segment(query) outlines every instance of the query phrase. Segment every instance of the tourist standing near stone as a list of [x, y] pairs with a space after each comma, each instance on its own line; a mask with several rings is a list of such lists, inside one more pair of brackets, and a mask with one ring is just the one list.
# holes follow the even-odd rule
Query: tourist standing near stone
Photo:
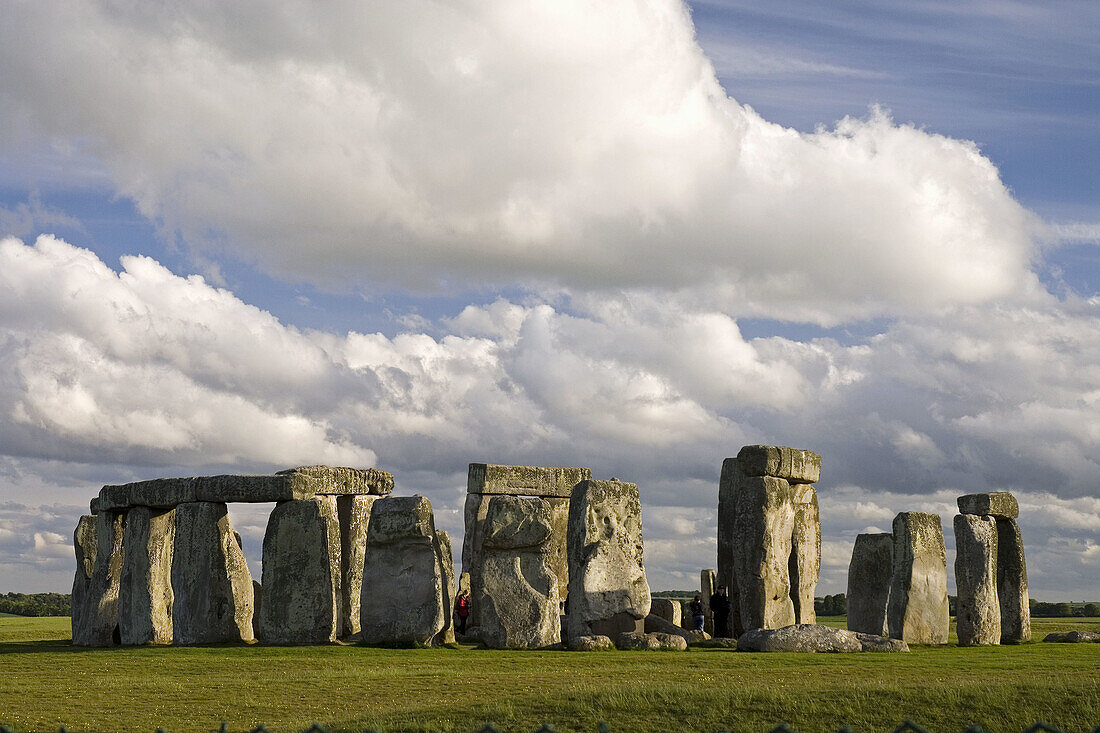
[[705, 616], [703, 603], [700, 595], [696, 594], [690, 604], [689, 608], [692, 621], [692, 631], [704, 631]]
[[730, 601], [727, 595], [727, 588], [723, 585], [719, 585], [715, 593], [710, 599], [710, 606], [713, 616], [713, 625], [714, 631], [713, 635], [717, 637], [729, 637], [731, 632], [729, 628], [730, 606]]
[[455, 615], [457, 619], [457, 633], [464, 635], [466, 632], [466, 625], [470, 612], [471, 603], [468, 589], [464, 588], [460, 590], [455, 602]]

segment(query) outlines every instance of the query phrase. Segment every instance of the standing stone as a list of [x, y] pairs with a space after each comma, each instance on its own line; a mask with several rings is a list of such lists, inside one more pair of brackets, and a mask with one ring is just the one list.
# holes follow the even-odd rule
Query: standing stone
[[96, 517], [92, 515], [85, 515], [80, 517], [74, 533], [74, 546], [77, 566], [71, 596], [71, 618], [72, 640], [75, 645], [89, 645], [88, 633], [91, 627], [91, 620], [94, 609], [91, 592], [97, 552], [96, 527]]
[[869, 533], [856, 536], [848, 572], [847, 591], [847, 627], [849, 631], [885, 636], [889, 634], [887, 612], [892, 575], [893, 535], [889, 533]]
[[175, 534], [175, 511], [152, 509], [148, 507], [135, 507], [127, 513], [123, 542], [124, 558], [119, 597], [119, 622], [121, 643], [128, 645], [157, 644], [165, 645], [173, 642], [172, 611], [174, 594], [171, 583], [172, 560]]
[[547, 500], [536, 497], [497, 495], [490, 498], [482, 540], [480, 572], [472, 578], [472, 604], [479, 608], [480, 638], [490, 648], [542, 648], [560, 642], [560, 594], [551, 541], [555, 526], [554, 509]]
[[471, 578], [469, 572], [462, 572], [459, 577], [457, 590], [460, 595], [464, 590], [468, 595], [471, 591]]
[[957, 500], [960, 513], [981, 516], [993, 516], [999, 519], [1016, 519], [1019, 514], [1018, 502], [1010, 492], [988, 492], [961, 496]]
[[1008, 518], [997, 518], [997, 580], [1001, 625], [1001, 643], [1017, 643], [1029, 641], [1031, 636], [1029, 597], [1025, 557], [1021, 534], [1016, 520]]
[[86, 598], [86, 610], [79, 628], [73, 630], [74, 644], [89, 646], [107, 646], [120, 643], [119, 616], [118, 601], [124, 557], [123, 539], [126, 513], [101, 510], [96, 516], [96, 544], [95, 563]]
[[791, 596], [796, 624], [816, 624], [816, 614], [814, 606], [814, 598], [820, 567], [821, 549], [819, 508], [815, 488], [809, 484], [792, 485], [792, 497], [794, 504], [794, 528], [792, 536], [792, 550], [788, 565], [791, 588]]
[[700, 594], [704, 611], [704, 631], [709, 634], [715, 635], [714, 624], [714, 615], [710, 605], [710, 599], [715, 592], [718, 584], [716, 581], [716, 572], [712, 569], [703, 569], [700, 573]]
[[650, 613], [676, 626], [681, 626], [681, 606], [680, 602], [672, 599], [664, 598], [652, 598]]
[[341, 535], [335, 496], [320, 496], [310, 499], [279, 502], [269, 517], [263, 544], [262, 581], [264, 596], [257, 635], [261, 641], [274, 644], [321, 644], [336, 641], [341, 631]]
[[340, 605], [342, 624], [340, 636], [346, 638], [357, 634], [360, 629], [360, 604], [366, 536], [372, 505], [378, 497], [371, 495], [348, 495], [336, 497], [340, 530], [341, 568], [341, 600]]
[[360, 611], [362, 640], [372, 644], [411, 644], [428, 645], [444, 627], [444, 584], [431, 504], [427, 498], [418, 495], [409, 497], [389, 497], [377, 500], [372, 508], [366, 543]]
[[569, 612], [567, 619], [569, 637], [601, 635], [617, 638], [623, 632], [644, 632], [644, 618], [649, 614], [651, 599], [644, 569], [639, 493], [636, 484], [615, 481], [584, 480], [574, 487], [570, 501], [568, 531], [569, 581]]
[[893, 572], [888, 609], [888, 626], [891, 637], [910, 643], [929, 644], [946, 644], [949, 628], [949, 614], [946, 577], [946, 554], [940, 518], [938, 514], [915, 512], [901, 512], [895, 518], [893, 524]]
[[260, 619], [262, 612], [262, 605], [263, 595], [262, 586], [260, 582], [253, 579], [253, 627], [254, 631], [260, 627]]
[[956, 621], [958, 641], [961, 646], [990, 645], [999, 644], [1001, 639], [1000, 610], [997, 594], [997, 523], [993, 517], [959, 514], [954, 517], [954, 528], [956, 543], [955, 571], [958, 595]]
[[252, 622], [253, 612], [252, 579], [243, 552], [238, 544], [229, 520], [226, 504], [214, 502], [187, 502], [176, 507], [176, 524], [172, 568], [174, 643], [182, 645], [225, 642], [250, 642], [254, 640]]
[[794, 605], [791, 599], [789, 568], [794, 527], [794, 506], [791, 500], [791, 487], [784, 479], [768, 476], [740, 476], [736, 486], [735, 519], [733, 528], [734, 574], [738, 589], [740, 624], [746, 629], [770, 629], [781, 628], [795, 623]]
[[[738, 458], [734, 457], [723, 460], [719, 486], [717, 540], [717, 584], [726, 585], [731, 607], [729, 624], [731, 637], [739, 637], [744, 630], [740, 617], [740, 597], [734, 569], [734, 533], [736, 489], [743, 475]], [[686, 628], [690, 628], [690, 614], [684, 613]]]
[[436, 537], [437, 550], [440, 561], [440, 567], [443, 584], [443, 594], [444, 628], [437, 636], [436, 641], [440, 644], [452, 644], [456, 643], [453, 614], [456, 594], [452, 543], [448, 532], [436, 530]]

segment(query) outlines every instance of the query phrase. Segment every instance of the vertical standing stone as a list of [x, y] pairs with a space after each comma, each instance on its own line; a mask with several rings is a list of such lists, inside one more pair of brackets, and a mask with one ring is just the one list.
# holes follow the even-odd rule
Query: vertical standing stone
[[409, 497], [389, 497], [380, 499], [373, 505], [367, 534], [360, 611], [362, 640], [373, 644], [429, 644], [445, 626], [442, 568], [431, 505], [425, 497], [417, 495]]
[[958, 641], [961, 646], [990, 645], [999, 644], [1001, 639], [1000, 610], [997, 593], [997, 523], [993, 517], [959, 514], [954, 517], [954, 528], [956, 543], [955, 571], [958, 595], [956, 621]]
[[[729, 624], [731, 637], [738, 637], [745, 631], [740, 616], [740, 595], [734, 568], [734, 528], [736, 513], [735, 509], [736, 489], [743, 474], [737, 458], [732, 456], [723, 461], [719, 486], [717, 538], [717, 584], [726, 585], [731, 607]], [[685, 620], [691, 615], [685, 614]]]
[[738, 587], [740, 622], [744, 629], [775, 629], [794, 624], [795, 618], [790, 586], [789, 570], [794, 524], [794, 508], [791, 498], [791, 487], [784, 479], [767, 476], [741, 476], [736, 485], [736, 513], [733, 530], [734, 546], [734, 573]]
[[360, 604], [366, 536], [372, 505], [378, 497], [371, 495], [350, 495], [337, 497], [337, 507], [340, 529], [341, 569], [341, 610], [342, 628], [340, 636], [346, 638], [358, 633], [360, 629]]
[[811, 484], [792, 485], [792, 497], [794, 505], [794, 527], [792, 535], [792, 550], [788, 564], [791, 587], [791, 597], [794, 608], [795, 624], [816, 624], [814, 598], [820, 567], [821, 548], [819, 508], [815, 489]]
[[664, 598], [652, 598], [650, 614], [658, 617], [676, 626], [681, 626], [682, 617], [681, 606], [680, 602], [672, 599]]
[[572, 638], [596, 634], [617, 638], [621, 632], [642, 632], [650, 607], [650, 594], [644, 570], [639, 493], [636, 484], [614, 481], [585, 480], [575, 485], [570, 500], [568, 535], [569, 581], [569, 613], [567, 617], [568, 636]]
[[889, 533], [870, 533], [857, 535], [848, 571], [847, 592], [847, 628], [851, 631], [884, 636], [889, 636], [887, 612], [892, 575], [893, 535]]
[[440, 644], [452, 644], [456, 643], [453, 614], [456, 594], [452, 543], [448, 532], [436, 530], [436, 542], [441, 571], [444, 620], [444, 626], [442, 630], [437, 636], [436, 641]]
[[176, 531], [172, 568], [174, 642], [181, 645], [224, 642], [250, 642], [254, 640], [252, 623], [253, 611], [252, 580], [247, 564], [229, 521], [226, 504], [213, 502], [185, 502], [176, 507]]
[[312, 499], [279, 502], [269, 517], [263, 545], [262, 584], [264, 597], [257, 636], [264, 642], [278, 644], [321, 644], [335, 641], [341, 632], [341, 535], [335, 496], [319, 496]]
[[1010, 518], [996, 518], [998, 540], [997, 568], [998, 599], [1000, 604], [1001, 636], [1002, 643], [1016, 643], [1030, 641], [1031, 635], [1029, 597], [1025, 557], [1021, 534], [1017, 522]]
[[480, 608], [479, 633], [482, 642], [492, 648], [543, 648], [560, 642], [560, 584], [555, 571], [552, 538], [555, 527], [553, 508], [547, 500], [537, 497], [498, 495], [490, 498], [482, 543], [480, 572], [472, 582], [472, 604]]
[[714, 622], [714, 615], [710, 605], [710, 599], [715, 592], [718, 584], [716, 581], [716, 572], [712, 569], [703, 569], [700, 573], [700, 594], [704, 611], [704, 631], [709, 634], [715, 635]]
[[86, 611], [80, 629], [73, 629], [74, 644], [90, 646], [107, 646], [120, 643], [118, 598], [124, 558], [123, 542], [125, 521], [125, 512], [101, 511], [96, 516], [96, 546], [95, 563], [86, 598]]
[[928, 644], [941, 644], [947, 642], [949, 626], [946, 574], [946, 556], [940, 517], [936, 513], [904, 512], [896, 516], [893, 523], [893, 573], [888, 610], [888, 624], [890, 636], [909, 643]]
[[172, 611], [174, 594], [171, 583], [171, 573], [175, 531], [175, 511], [152, 509], [148, 507], [135, 507], [128, 511], [124, 533], [124, 558], [119, 597], [119, 622], [121, 643], [129, 645], [154, 644], [171, 644], [173, 640]]
[[94, 609], [93, 597], [91, 592], [97, 552], [96, 527], [96, 517], [92, 515], [85, 515], [80, 517], [74, 533], [74, 546], [77, 566], [75, 574], [71, 598], [71, 618], [72, 640], [75, 645], [90, 645], [89, 637]]

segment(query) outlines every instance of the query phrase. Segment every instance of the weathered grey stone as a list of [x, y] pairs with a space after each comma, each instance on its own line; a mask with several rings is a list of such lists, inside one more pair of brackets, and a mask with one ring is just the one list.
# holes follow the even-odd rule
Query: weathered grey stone
[[183, 645], [224, 642], [250, 642], [254, 640], [252, 621], [253, 615], [252, 579], [244, 556], [234, 535], [225, 503], [207, 502], [188, 502], [177, 506], [172, 569], [174, 643]]
[[262, 581], [265, 596], [257, 636], [262, 642], [274, 644], [321, 644], [336, 641], [343, 627], [341, 620], [342, 582], [341, 536], [336, 496], [320, 496], [311, 499], [287, 501], [278, 504], [269, 517], [263, 544]]
[[675, 626], [679, 627], [681, 623], [681, 605], [679, 601], [667, 598], [651, 598], [651, 604], [650, 615], [658, 617]]
[[1048, 634], [1043, 640], [1044, 642], [1059, 643], [1100, 643], [1100, 632], [1094, 631], [1083, 631], [1075, 630], [1070, 632], [1054, 633]]
[[90, 510], [90, 514], [93, 516], [97, 515], [99, 511], [99, 500], [98, 496], [91, 498], [89, 505]]
[[651, 599], [643, 564], [643, 547], [639, 493], [636, 484], [615, 481], [585, 480], [575, 486], [570, 500], [568, 530], [569, 594], [568, 635], [572, 637], [603, 633], [611, 627], [634, 632], [649, 613]]
[[373, 506], [367, 534], [360, 609], [362, 640], [371, 644], [411, 644], [428, 645], [444, 628], [444, 584], [431, 504], [427, 498], [418, 495], [410, 497], [389, 497], [377, 500]]
[[968, 514], [959, 514], [954, 517], [954, 529], [956, 545], [955, 573], [958, 597], [956, 619], [957, 636], [960, 646], [993, 645], [999, 644], [1001, 639], [1000, 610], [997, 594], [997, 531], [996, 520], [991, 516], [979, 516]]
[[696, 640], [704, 637], [710, 638], [705, 632], [695, 632], [681, 628], [678, 624], [674, 624], [663, 618], [652, 613], [644, 619], [643, 632], [647, 634], [656, 633], [665, 634], [669, 634], [682, 637], [688, 642]]
[[[705, 636], [694, 638], [689, 638], [689, 645], [700, 648], [710, 648], [735, 650], [737, 645], [737, 638], [721, 637], [710, 638]], [[694, 632], [697, 634], [701, 632]]]
[[847, 630], [875, 635], [888, 635], [887, 612], [892, 575], [893, 537], [892, 533], [870, 533], [857, 535], [848, 571], [847, 590]]
[[633, 651], [687, 651], [687, 641], [680, 635], [661, 633], [648, 633], [624, 632], [616, 637], [616, 645], [620, 650]]
[[456, 640], [455, 635], [453, 614], [456, 594], [452, 543], [448, 532], [436, 530], [436, 543], [442, 579], [442, 587], [444, 622], [444, 627], [435, 639], [438, 644], [454, 644]]
[[734, 570], [741, 626], [746, 629], [764, 628], [771, 629], [789, 626], [795, 622], [794, 606], [791, 597], [789, 570], [795, 514], [791, 487], [784, 479], [768, 476], [741, 476], [736, 478], [733, 534]]
[[746, 631], [737, 641], [737, 651], [766, 652], [850, 652], [873, 651], [909, 651], [905, 642], [893, 643], [887, 639], [819, 625], [792, 625], [781, 629], [767, 630], [762, 629]]
[[714, 570], [710, 569], [703, 569], [700, 573], [700, 596], [704, 610], [704, 631], [712, 635], [715, 633], [714, 624], [714, 615], [710, 605], [710, 599], [714, 594], [717, 587], [716, 574]]
[[862, 651], [867, 652], [908, 652], [909, 648], [907, 643], [899, 639], [894, 639], [884, 636], [858, 632], [853, 632], [859, 640], [862, 646]]
[[591, 478], [591, 472], [588, 468], [570, 467], [548, 467], [505, 465], [470, 463], [468, 474], [468, 492], [472, 494], [500, 494], [548, 497], [569, 498], [574, 486], [580, 482]]
[[119, 626], [121, 643], [128, 645], [157, 644], [167, 645], [173, 642], [172, 611], [174, 594], [171, 584], [172, 559], [175, 534], [175, 510], [156, 510], [146, 507], [135, 507], [127, 512], [123, 539], [124, 557], [119, 596]]
[[[729, 633], [738, 637], [744, 630], [740, 617], [740, 597], [734, 567], [734, 527], [736, 515], [735, 499], [737, 487], [745, 474], [741, 469], [737, 458], [728, 458], [723, 461], [719, 486], [717, 537], [717, 583], [727, 587], [731, 606], [729, 625]], [[690, 627], [690, 614], [684, 613], [685, 623]]]
[[537, 497], [498, 495], [491, 497], [484, 530], [480, 571], [471, 577], [473, 605], [481, 610], [478, 616], [481, 641], [491, 648], [543, 648], [560, 642], [560, 608], [561, 594], [557, 576], [552, 565], [551, 540], [554, 529], [553, 508], [548, 501]]
[[957, 501], [960, 513], [971, 515], [989, 515], [997, 518], [1014, 519], [1018, 517], [1019, 513], [1018, 502], [1010, 492], [987, 492], [960, 496]]
[[259, 628], [260, 618], [262, 611], [262, 586], [260, 582], [253, 579], [253, 630]]
[[462, 572], [459, 577], [457, 590], [460, 594], [464, 591], [469, 595], [471, 588], [471, 578], [469, 572]]
[[1030, 610], [1028, 584], [1023, 544], [1019, 527], [1015, 520], [998, 518], [996, 522], [998, 539], [997, 566], [998, 599], [1000, 606], [1001, 638], [1002, 643], [1017, 643], [1029, 641], [1031, 637]]
[[742, 470], [747, 476], [770, 476], [783, 479], [792, 484], [806, 483], [811, 484], [820, 480], [821, 456], [813, 451], [776, 446], [752, 445], [742, 447], [737, 456], [740, 462]]
[[372, 505], [379, 497], [372, 495], [344, 495], [336, 498], [340, 531], [341, 583], [340, 588], [341, 596], [340, 607], [342, 628], [340, 634], [341, 639], [356, 635], [360, 629], [360, 603], [366, 538]]
[[814, 601], [821, 559], [820, 518], [816, 490], [811, 484], [792, 485], [792, 500], [794, 504], [794, 527], [792, 535], [792, 549], [788, 565], [795, 622], [799, 624], [816, 624]]
[[86, 597], [86, 610], [79, 628], [73, 628], [73, 642], [78, 645], [93, 646], [109, 646], [120, 642], [118, 598], [124, 558], [123, 540], [124, 536], [125, 512], [101, 511], [96, 517], [96, 545], [95, 564]]
[[612, 651], [616, 648], [610, 637], [602, 635], [587, 635], [570, 638], [567, 642], [567, 648], [571, 651]]
[[947, 643], [949, 622], [946, 575], [946, 555], [940, 518], [938, 514], [916, 512], [901, 512], [895, 518], [893, 524], [893, 570], [888, 609], [889, 636], [911, 643], [928, 644]]
[[207, 502], [219, 503], [246, 502], [273, 502], [308, 499], [318, 495], [353, 495], [366, 494], [385, 495], [393, 490], [393, 478], [391, 474], [375, 469], [360, 469], [320, 466], [305, 466], [279, 472], [273, 475], [225, 475], [160, 479], [105, 486], [100, 491], [98, 509], [102, 511], [138, 506], [169, 508], [182, 503]]
[[77, 645], [86, 645], [90, 643], [88, 636], [92, 625], [91, 621], [95, 605], [91, 591], [97, 552], [96, 527], [96, 517], [92, 515], [82, 515], [78, 521], [74, 534], [74, 546], [77, 567], [75, 573], [71, 597], [71, 626], [73, 643]]

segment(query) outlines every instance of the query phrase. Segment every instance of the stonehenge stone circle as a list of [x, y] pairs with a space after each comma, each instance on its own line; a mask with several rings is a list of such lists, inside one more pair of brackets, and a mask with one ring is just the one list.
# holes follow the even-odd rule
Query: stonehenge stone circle
[[889, 635], [887, 620], [887, 609], [892, 576], [893, 534], [889, 533], [868, 533], [857, 535], [848, 571], [847, 588], [847, 627], [849, 631], [885, 636]]
[[341, 613], [345, 604], [341, 591], [342, 580], [341, 535], [336, 496], [320, 496], [314, 498], [280, 502], [270, 514], [263, 542], [262, 587], [266, 603], [262, 604], [259, 628], [255, 629], [256, 637], [265, 643], [280, 644], [320, 644], [336, 641], [343, 627]]
[[887, 612], [889, 636], [909, 643], [930, 644], [946, 644], [949, 628], [949, 613], [946, 578], [946, 553], [939, 514], [916, 512], [901, 512], [893, 520], [893, 572]]
[[410, 644], [427, 645], [444, 629], [445, 619], [444, 576], [431, 505], [427, 498], [417, 495], [409, 497], [385, 497], [373, 504], [367, 533], [360, 608], [361, 637], [364, 642], [375, 644]]
[[570, 498], [568, 522], [569, 610], [566, 619], [568, 637], [601, 635], [617, 638], [622, 632], [641, 632], [650, 609], [651, 599], [644, 568], [639, 493], [635, 484], [618, 481], [583, 480], [574, 487]]
[[254, 640], [252, 621], [253, 613], [252, 580], [246, 561], [230, 524], [226, 504], [217, 502], [189, 502], [178, 505], [175, 510], [175, 538], [172, 561], [171, 584], [174, 594], [172, 613], [174, 643], [183, 645], [222, 642], [250, 642]]
[[997, 521], [991, 516], [978, 516], [970, 514], [959, 514], [954, 517], [954, 529], [956, 544], [955, 572], [958, 596], [956, 619], [957, 635], [960, 646], [991, 645], [999, 644], [1001, 639], [1000, 610], [997, 593], [996, 561], [997, 557]]
[[[465, 531], [461, 557], [463, 571], [470, 574], [470, 590], [472, 599], [477, 597], [481, 585], [480, 570], [485, 523], [490, 499], [497, 495], [528, 496], [542, 498], [551, 507], [554, 527], [549, 543], [549, 552], [557, 581], [559, 596], [564, 598], [569, 579], [566, 540], [570, 498], [574, 485], [592, 477], [588, 468], [564, 467], [545, 467], [472, 463], [468, 467], [467, 496], [464, 512]], [[468, 621], [471, 627], [480, 627], [480, 605], [474, 600]]]
[[820, 564], [820, 530], [816, 491], [811, 484], [820, 478], [821, 457], [815, 452], [784, 447], [755, 445], [742, 447], [737, 457], [724, 460], [719, 487], [718, 528], [718, 583], [727, 587], [731, 600], [731, 633], [738, 635], [748, 629], [764, 628], [773, 629], [797, 623], [813, 623], [816, 619], [813, 600]]
[[957, 501], [961, 515], [987, 517], [996, 523], [995, 555], [985, 560], [992, 566], [986, 569], [995, 575], [1001, 643], [1017, 643], [1031, 640], [1029, 597], [1025, 559], [1021, 534], [1016, 519], [1019, 513], [1018, 502], [1010, 492], [989, 492], [960, 496]]
[[119, 595], [119, 623], [121, 643], [127, 645], [157, 644], [164, 645], [173, 643], [173, 624], [172, 619], [174, 595], [171, 583], [171, 576], [175, 535], [175, 510], [157, 510], [146, 507], [136, 507], [127, 512], [123, 537], [124, 556]]
[[481, 563], [473, 604], [479, 608], [480, 639], [490, 648], [543, 648], [560, 642], [560, 592], [553, 535], [555, 530], [555, 509], [547, 500], [534, 496], [493, 495], [489, 499], [483, 530], [480, 559]]
[[97, 554], [96, 519], [95, 515], [82, 515], [73, 534], [77, 568], [75, 574], [71, 597], [71, 623], [73, 643], [77, 645], [89, 645], [89, 632], [91, 625], [91, 618], [94, 610], [92, 601], [94, 597], [91, 589]]

